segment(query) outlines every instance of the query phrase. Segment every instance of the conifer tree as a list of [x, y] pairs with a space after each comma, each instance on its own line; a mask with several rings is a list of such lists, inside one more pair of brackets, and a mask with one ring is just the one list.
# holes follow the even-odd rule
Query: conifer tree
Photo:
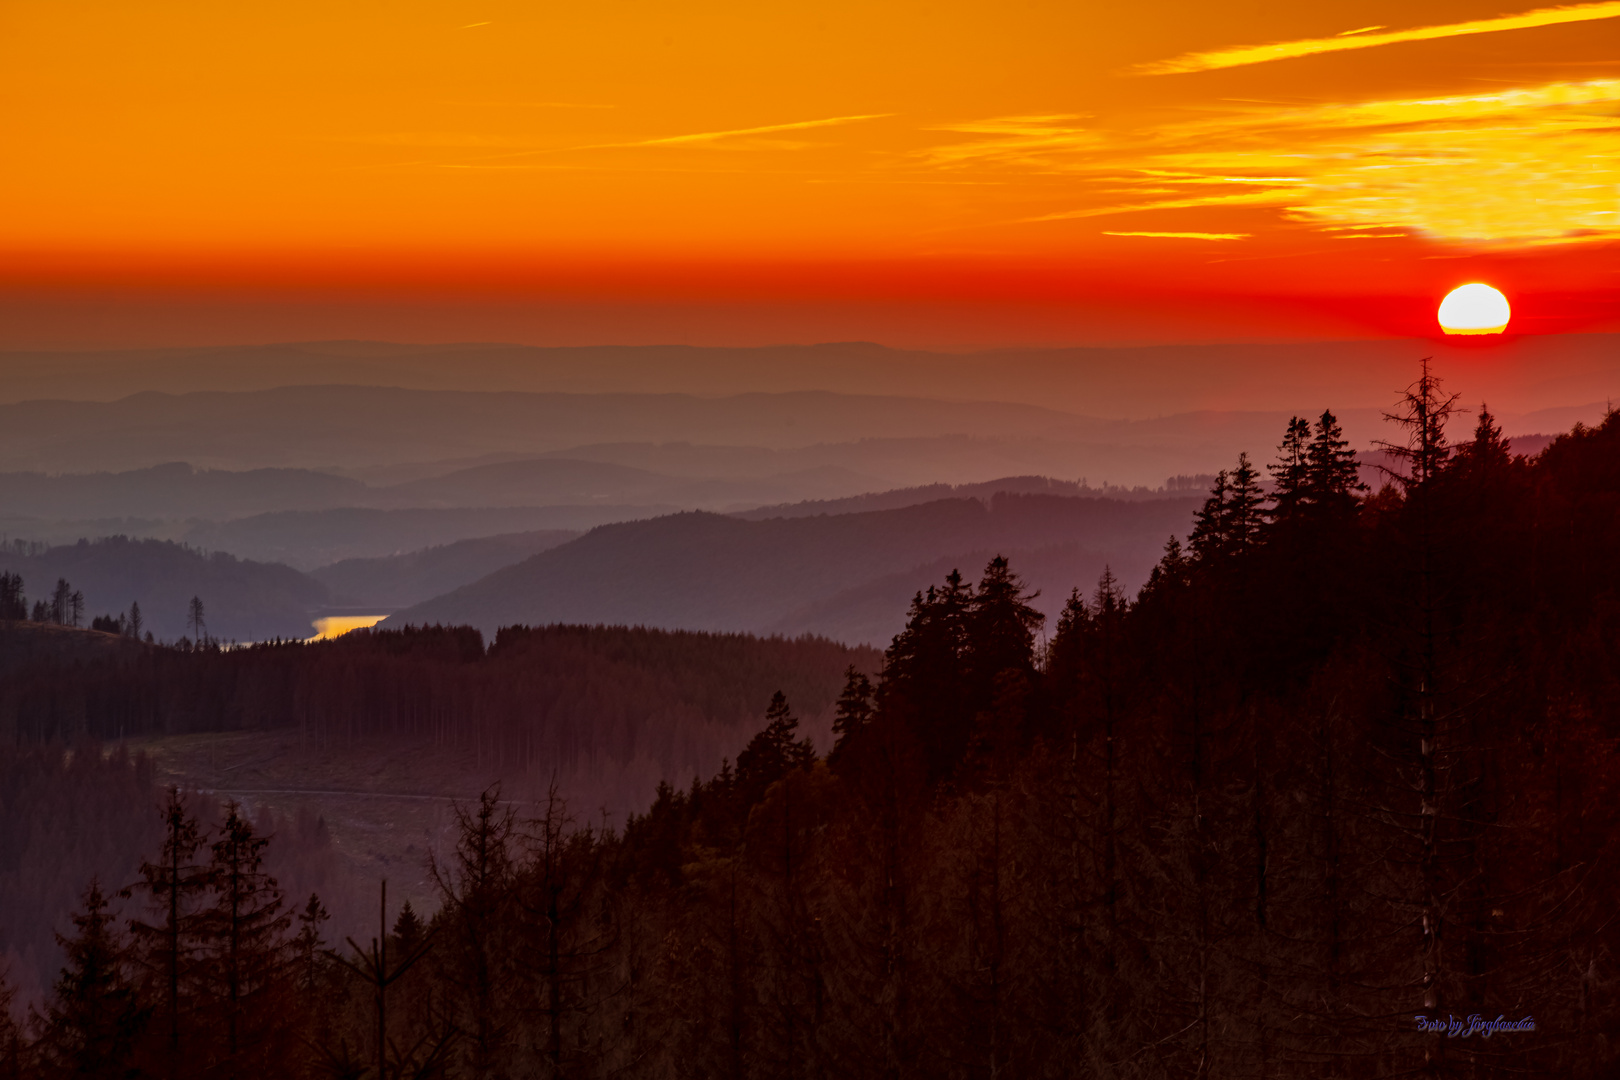
[[751, 805], [763, 796], [765, 789], [790, 771], [811, 764], [816, 757], [813, 745], [808, 738], [801, 740], [794, 738], [800, 721], [792, 713], [784, 695], [779, 689], [773, 696], [765, 715], [766, 725], [737, 757], [737, 781], [744, 791], [745, 805]]
[[516, 1002], [514, 943], [508, 933], [517, 873], [512, 853], [516, 816], [501, 804], [498, 785], [484, 791], [475, 810], [455, 807], [458, 831], [455, 850], [449, 862], [430, 861], [430, 876], [441, 898], [444, 924], [436, 951], [454, 994], [448, 1003], [453, 1022], [462, 1033], [461, 1053], [468, 1075], [483, 1080], [504, 1074], [510, 1067]]
[[1230, 478], [1229, 496], [1226, 502], [1226, 531], [1230, 547], [1237, 552], [1246, 552], [1258, 544], [1265, 517], [1263, 509], [1265, 498], [1259, 487], [1257, 472], [1245, 453], [1240, 453]]
[[319, 984], [320, 964], [325, 949], [321, 926], [330, 919], [330, 915], [316, 894], [312, 893], [297, 917], [298, 930], [294, 940], [294, 951], [297, 961], [297, 984], [300, 994], [307, 998], [314, 995]]
[[1513, 459], [1510, 442], [1503, 437], [1502, 429], [1486, 405], [1482, 403], [1472, 440], [1460, 447], [1456, 465], [1465, 471], [1469, 480], [1478, 486], [1500, 483], [1512, 465]]
[[1342, 511], [1354, 505], [1357, 494], [1367, 490], [1366, 485], [1360, 481], [1356, 453], [1352, 451], [1334, 414], [1325, 410], [1317, 421], [1315, 433], [1306, 451], [1306, 496], [1313, 505], [1326, 511]]
[[930, 780], [940, 779], [952, 772], [967, 746], [975, 710], [964, 662], [972, 591], [957, 570], [950, 571], [942, 587], [932, 587], [914, 597], [905, 627], [886, 651], [876, 698], [885, 722], [904, 725], [926, 758]]
[[197, 902], [210, 887], [210, 868], [193, 861], [203, 839], [196, 821], [188, 811], [177, 787], [171, 787], [161, 814], [166, 829], [159, 861], [143, 863], [140, 870], [141, 881], [133, 888], [144, 892], [159, 920], [152, 923], [133, 918], [130, 923], [141, 963], [160, 989], [161, 1003], [157, 1007], [156, 1023], [165, 1040], [162, 1057], [167, 1076], [176, 1078], [183, 1070], [185, 1016], [192, 1001], [200, 930], [196, 908]]
[[1207, 562], [1225, 553], [1229, 545], [1229, 517], [1230, 477], [1225, 469], [1218, 472], [1209, 495], [1200, 509], [1195, 515], [1193, 528], [1190, 532], [1188, 545], [1194, 558], [1202, 562]]
[[1420, 377], [1404, 392], [1397, 412], [1385, 414], [1385, 419], [1404, 429], [1405, 437], [1401, 442], [1381, 441], [1377, 444], [1406, 467], [1404, 472], [1391, 472], [1393, 478], [1407, 493], [1425, 489], [1443, 472], [1451, 454], [1444, 428], [1456, 408], [1460, 395], [1443, 392], [1440, 378], [1431, 371], [1430, 358], [1423, 358]]
[[870, 678], [856, 669], [852, 663], [845, 671], [845, 685], [836, 704], [833, 728], [836, 743], [828, 757], [829, 763], [833, 763], [850, 740], [859, 736], [871, 720], [873, 709], [873, 688]]
[[201, 648], [204, 644], [206, 633], [205, 612], [204, 605], [199, 596], [195, 596], [188, 602], [187, 625], [191, 627], [196, 647]]
[[201, 914], [205, 930], [204, 975], [217, 1017], [217, 1034], [222, 1040], [215, 1053], [226, 1076], [262, 1076], [283, 1049], [276, 1039], [285, 1005], [277, 997], [285, 989], [292, 953], [288, 932], [292, 916], [283, 910], [284, 898], [277, 881], [263, 870], [263, 853], [269, 839], [258, 835], [238, 804], [228, 803], [218, 839], [212, 844], [208, 876], [214, 903]]
[[125, 946], [99, 884], [93, 882], [85, 893], [81, 911], [72, 916], [75, 932], [72, 937], [57, 936], [67, 961], [56, 981], [43, 1020], [42, 1050], [47, 1074], [103, 1080], [119, 1080], [140, 1074], [133, 1067], [135, 1047], [150, 1017], [128, 972]]
[[1279, 461], [1267, 467], [1275, 484], [1275, 506], [1273, 513], [1276, 518], [1287, 518], [1296, 514], [1301, 503], [1307, 496], [1309, 468], [1309, 450], [1311, 431], [1309, 422], [1297, 416], [1290, 419], [1283, 441], [1279, 446]]
[[132, 602], [129, 611], [126, 627], [128, 636], [137, 640], [141, 640], [143, 629], [143, 623], [141, 611], [138, 602]]
[[395, 922], [392, 933], [397, 948], [403, 955], [412, 952], [421, 944], [425, 934], [424, 924], [416, 914], [408, 898], [403, 904]]

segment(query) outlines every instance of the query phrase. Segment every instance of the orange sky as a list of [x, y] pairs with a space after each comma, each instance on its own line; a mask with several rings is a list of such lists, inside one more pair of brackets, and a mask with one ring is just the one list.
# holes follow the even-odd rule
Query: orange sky
[[1620, 2], [1541, 8], [1509, 0], [1288, 4], [1273, 2], [799, 2], [612, 0], [577, 6], [510, 0], [284, 1], [275, 5], [5, 1], [0, 22], [0, 346], [266, 341], [314, 337], [729, 343], [865, 338], [921, 346], [1376, 336], [1429, 333], [1438, 297], [1465, 280], [1491, 280], [1513, 300], [1517, 332], [1620, 328]]

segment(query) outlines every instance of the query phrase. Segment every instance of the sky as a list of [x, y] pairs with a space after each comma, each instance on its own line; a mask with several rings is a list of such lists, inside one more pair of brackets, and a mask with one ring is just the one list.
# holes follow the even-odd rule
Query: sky
[[1065, 2], [625, 0], [563, 5], [521, 0], [288, 0], [267, 4], [0, 1], [0, 348], [218, 344], [337, 338], [549, 344], [737, 344], [853, 340], [932, 348], [1429, 336], [1440, 297], [1464, 281], [1489, 281], [1509, 296], [1520, 335], [1620, 329], [1620, 1], [1537, 8], [1530, 0]]

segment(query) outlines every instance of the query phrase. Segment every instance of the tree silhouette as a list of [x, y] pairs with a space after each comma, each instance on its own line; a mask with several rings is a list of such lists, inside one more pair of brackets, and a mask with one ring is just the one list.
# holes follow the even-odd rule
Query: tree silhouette
[[201, 945], [196, 903], [211, 886], [210, 868], [192, 861], [204, 838], [175, 786], [170, 788], [162, 813], [165, 829], [162, 851], [158, 862], [144, 862], [140, 868], [141, 881], [129, 891], [142, 890], [162, 916], [162, 922], [150, 923], [135, 918], [130, 923], [142, 964], [156, 975], [163, 987], [163, 1004], [158, 1020], [166, 1035], [165, 1068], [170, 1078], [180, 1076], [184, 1051], [182, 1040], [184, 1004], [182, 996], [183, 983], [194, 994], [191, 984], [197, 976], [196, 966]]
[[205, 643], [206, 628], [204, 605], [199, 596], [194, 596], [188, 603], [187, 625], [191, 627], [193, 640], [199, 648]]
[[57, 939], [66, 953], [66, 963], [56, 981], [43, 1021], [42, 1055], [47, 1066], [60, 1074], [109, 1080], [129, 1076], [135, 1048], [148, 1020], [148, 1010], [141, 1004], [124, 960], [124, 944], [99, 884], [92, 882], [85, 894], [81, 910], [72, 916], [75, 934]]

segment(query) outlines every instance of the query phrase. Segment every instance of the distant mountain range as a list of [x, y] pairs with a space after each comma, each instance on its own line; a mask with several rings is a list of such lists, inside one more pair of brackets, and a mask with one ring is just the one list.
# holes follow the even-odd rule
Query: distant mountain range
[[[898, 349], [862, 342], [735, 348], [679, 346], [538, 347], [492, 343], [414, 345], [358, 341], [82, 352], [0, 352], [0, 402], [67, 398], [109, 401], [151, 389], [171, 393], [259, 390], [291, 385], [342, 384], [441, 390], [553, 392], [575, 394], [688, 394], [706, 397], [816, 390], [848, 394], [1022, 403], [1070, 413], [1119, 418], [1237, 409], [1285, 412], [1384, 408], [1411, 381], [1418, 358], [1431, 356], [1450, 389], [1511, 415], [1620, 397], [1620, 334], [1520, 335], [1480, 348], [1478, 342], [1427, 339], [995, 349], [957, 354]], [[181, 452], [158, 460], [199, 458]]]
[[872, 512], [747, 520], [699, 512], [603, 526], [441, 597], [399, 611], [384, 624], [466, 623], [488, 632], [511, 623], [600, 623], [790, 634], [814, 632], [852, 643], [885, 643], [900, 626], [911, 593], [935, 581], [953, 565], [972, 577], [993, 554], [1004, 552], [1043, 594], [1041, 606], [1053, 613], [1074, 585], [1089, 591], [1106, 563], [1131, 587], [1141, 582], [1171, 533], [1184, 535], [1199, 497], [1136, 502], [1050, 495], [996, 494], [987, 503], [961, 497]]
[[316, 569], [309, 575], [328, 588], [335, 604], [386, 611], [419, 603], [478, 580], [498, 570], [577, 537], [579, 533], [565, 529], [506, 534], [467, 540], [388, 557], [347, 559]]

